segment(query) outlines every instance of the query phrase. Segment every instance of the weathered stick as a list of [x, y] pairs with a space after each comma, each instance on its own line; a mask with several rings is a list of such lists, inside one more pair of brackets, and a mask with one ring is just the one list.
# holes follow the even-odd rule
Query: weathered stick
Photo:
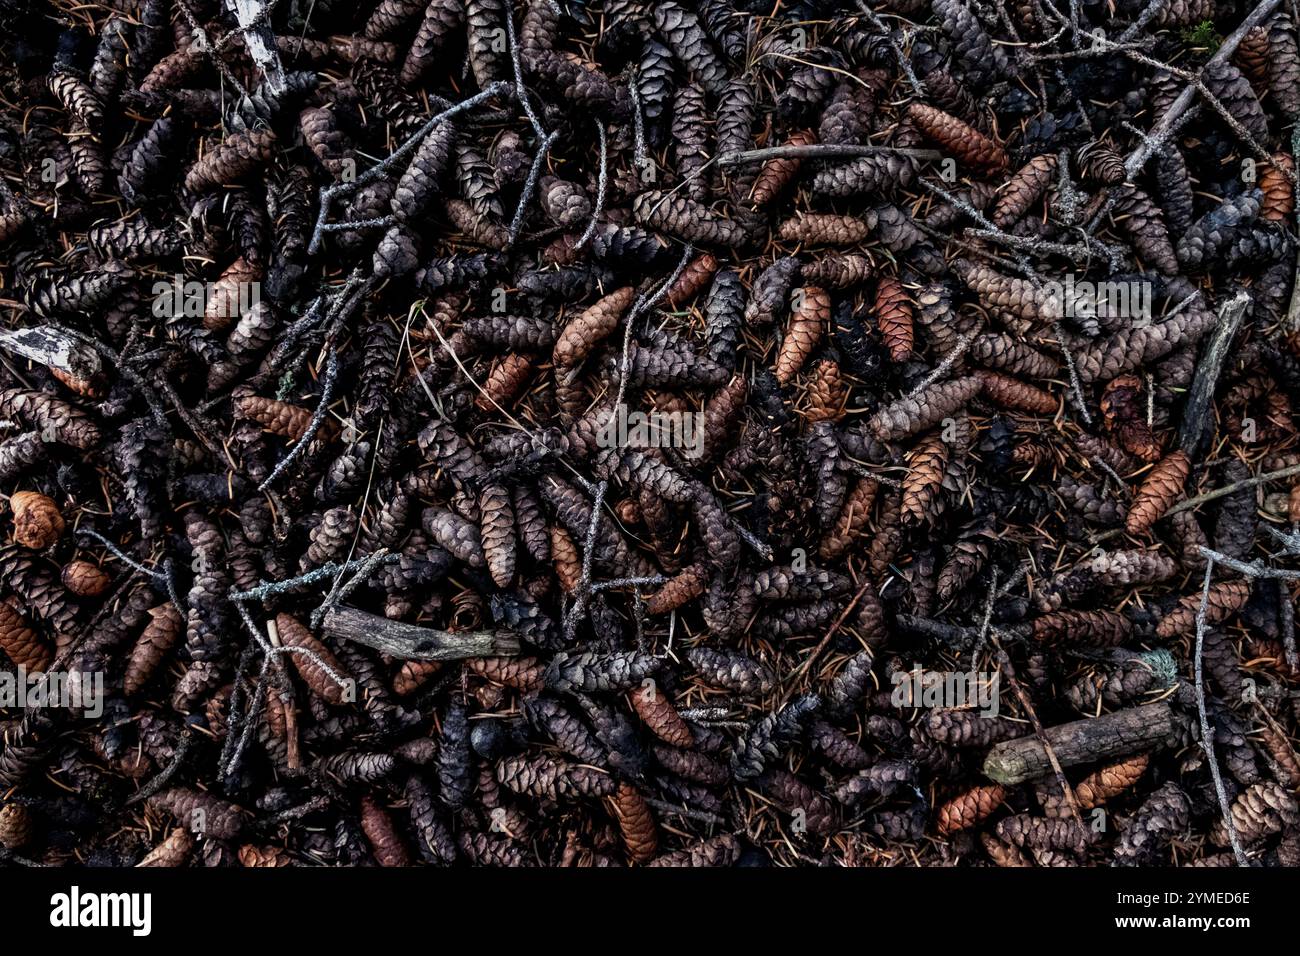
[[0, 331], [0, 347], [22, 357], [43, 364], [55, 372], [60, 372], [84, 382], [92, 382], [103, 374], [103, 364], [98, 353], [81, 341], [67, 334], [60, 327], [47, 325]]
[[514, 656], [520, 653], [519, 639], [515, 634], [503, 631], [449, 632], [394, 621], [350, 607], [339, 607], [331, 610], [322, 621], [323, 634], [366, 645], [403, 660], [447, 660], [491, 656]]
[[[1046, 729], [1045, 735], [1063, 768], [1132, 754], [1163, 744], [1174, 735], [1176, 725], [1172, 712], [1166, 703], [1157, 703], [1092, 718], [1080, 720]], [[1043, 745], [1036, 736], [1032, 735], [1000, 743], [991, 749], [983, 764], [983, 772], [988, 778], [1005, 785], [1014, 785], [1046, 775], [1052, 771], [1051, 761]]]
[[244, 34], [246, 48], [254, 62], [263, 75], [269, 90], [277, 95], [285, 91], [285, 78], [274, 37], [267, 23], [269, 12], [265, 3], [260, 0], [234, 0], [233, 5], [239, 25]]
[[746, 164], [774, 159], [811, 159], [854, 158], [885, 153], [907, 156], [918, 159], [930, 160], [943, 158], [944, 154], [937, 150], [904, 148], [870, 145], [840, 144], [813, 144], [809, 145], [787, 145], [725, 153], [717, 157], [718, 165], [727, 166]]
[[1193, 461], [1198, 460], [1206, 442], [1206, 427], [1211, 410], [1216, 384], [1228, 356], [1230, 348], [1251, 300], [1244, 290], [1220, 306], [1216, 328], [1199, 363], [1185, 403], [1183, 417], [1179, 432], [1178, 445]]

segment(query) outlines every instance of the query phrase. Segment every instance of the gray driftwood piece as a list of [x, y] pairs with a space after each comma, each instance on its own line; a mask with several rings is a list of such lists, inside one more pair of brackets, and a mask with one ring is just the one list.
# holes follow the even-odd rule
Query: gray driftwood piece
[[508, 631], [495, 630], [468, 632], [450, 632], [394, 621], [350, 607], [337, 607], [328, 612], [323, 619], [322, 628], [324, 634], [369, 646], [396, 658], [407, 660], [446, 660], [482, 657], [515, 656], [521, 652], [518, 636]]
[[[1126, 756], [1163, 745], [1175, 736], [1178, 728], [1175, 716], [1166, 703], [1156, 703], [1046, 728], [1045, 735], [1062, 767], [1066, 767]], [[983, 764], [983, 772], [988, 778], [1005, 785], [1014, 785], [1052, 773], [1052, 767], [1045, 749], [1034, 734], [1000, 743], [991, 748]]]
[[1194, 462], [1199, 459], [1207, 438], [1206, 434], [1217, 381], [1228, 356], [1231, 344], [1251, 303], [1250, 297], [1244, 290], [1220, 306], [1217, 325], [1199, 363], [1185, 402], [1185, 408], [1178, 438], [1178, 445]]

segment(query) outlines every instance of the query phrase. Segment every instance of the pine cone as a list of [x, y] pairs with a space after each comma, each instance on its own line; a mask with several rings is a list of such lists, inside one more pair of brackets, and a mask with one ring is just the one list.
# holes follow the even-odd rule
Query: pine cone
[[784, 221], [777, 230], [780, 240], [808, 245], [851, 245], [863, 242], [872, 231], [867, 222], [855, 217], [825, 213], [801, 213], [795, 217]]
[[353, 679], [344, 667], [327, 647], [314, 637], [307, 628], [291, 616], [281, 613], [275, 618], [281, 646], [303, 649], [301, 653], [291, 653], [287, 655], [302, 679], [314, 693], [327, 702], [336, 705], [344, 703], [348, 698], [345, 684]]
[[1000, 228], [1006, 229], [1022, 218], [1046, 191], [1056, 173], [1057, 157], [1049, 153], [1033, 158], [1005, 184], [989, 219]]
[[[1206, 624], [1211, 625], [1221, 623], [1242, 607], [1250, 597], [1251, 585], [1246, 581], [1227, 581], [1211, 585], [1206, 606]], [[1181, 599], [1176, 607], [1162, 618], [1156, 628], [1157, 637], [1165, 639], [1190, 633], [1195, 629], [1196, 616], [1201, 603], [1200, 591]]]
[[925, 104], [914, 103], [908, 105], [907, 117], [925, 136], [955, 156], [959, 162], [971, 165], [979, 172], [995, 173], [1004, 170], [1010, 163], [1003, 148], [957, 118]]
[[249, 130], [231, 135], [225, 142], [212, 148], [205, 156], [190, 169], [185, 178], [185, 189], [195, 193], [209, 191], [231, 184], [272, 161], [276, 138], [270, 130]]
[[974, 787], [954, 797], [940, 807], [936, 814], [936, 827], [939, 835], [944, 836], [976, 826], [994, 812], [1005, 801], [1006, 791], [1001, 785], [991, 785]]
[[46, 495], [33, 491], [17, 491], [10, 498], [14, 526], [13, 537], [18, 544], [33, 550], [44, 550], [54, 544], [61, 536], [66, 525], [56, 503]]
[[21, 667], [30, 672], [44, 672], [54, 658], [54, 650], [27, 623], [19, 612], [6, 603], [0, 602], [0, 648], [16, 666]]
[[1136, 536], [1147, 532], [1181, 496], [1184, 484], [1190, 471], [1191, 461], [1182, 450], [1175, 450], [1152, 468], [1135, 494], [1130, 505], [1125, 527], [1128, 533]]
[[150, 797], [147, 802], [151, 808], [168, 813], [182, 826], [195, 835], [220, 840], [236, 839], [243, 826], [243, 811], [238, 806], [220, 799], [208, 793], [177, 787], [162, 792]]
[[970, 376], [933, 384], [913, 397], [904, 397], [878, 410], [868, 423], [873, 434], [882, 441], [896, 441], [932, 427], [962, 409], [980, 388], [980, 378]]
[[830, 316], [831, 303], [829, 295], [825, 291], [815, 287], [804, 287], [795, 292], [796, 307], [774, 364], [774, 373], [779, 383], [786, 384], [790, 382], [820, 341]]
[[620, 783], [615, 793], [610, 799], [629, 855], [635, 863], [649, 863], [658, 853], [658, 831], [653, 814], [637, 789], [628, 783]]
[[746, 232], [737, 222], [719, 217], [702, 204], [686, 197], [652, 190], [639, 194], [633, 204], [633, 213], [638, 222], [650, 229], [668, 234], [684, 241], [719, 246], [740, 246], [746, 243]]
[[[754, 181], [750, 196], [753, 206], [760, 209], [776, 198], [796, 176], [803, 162], [796, 158], [772, 158], [764, 163]], [[793, 133], [781, 146], [804, 146], [817, 144], [818, 136], [809, 129]]]
[[688, 662], [699, 673], [705, 682], [731, 691], [742, 696], [766, 696], [774, 687], [774, 676], [764, 664], [738, 653], [699, 646], [687, 649], [685, 653]]

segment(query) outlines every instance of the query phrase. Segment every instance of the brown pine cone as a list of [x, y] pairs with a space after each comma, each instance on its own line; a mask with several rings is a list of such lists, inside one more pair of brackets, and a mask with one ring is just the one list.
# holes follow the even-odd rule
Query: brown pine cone
[[281, 613], [275, 618], [281, 647], [301, 648], [305, 653], [291, 653], [287, 655], [304, 682], [318, 696], [330, 704], [339, 705], [348, 700], [356, 700], [355, 695], [349, 695], [349, 688], [355, 686], [352, 677], [329, 649], [312, 635], [306, 626], [287, 614]]
[[167, 603], [149, 610], [150, 621], [137, 639], [129, 655], [123, 678], [123, 692], [132, 697], [140, 691], [178, 640], [183, 630], [184, 622], [174, 605]]
[[410, 855], [393, 821], [386, 810], [371, 795], [367, 794], [361, 798], [359, 815], [361, 827], [372, 849], [376, 862], [383, 867], [403, 867], [412, 865]]
[[654, 735], [676, 747], [690, 749], [694, 744], [690, 729], [678, 713], [672, 702], [657, 684], [651, 683], [628, 692], [629, 704]]
[[567, 530], [559, 524], [551, 524], [550, 529], [550, 539], [552, 559], [561, 588], [570, 594], [577, 589], [580, 583], [582, 574], [582, 561], [575, 542]]
[[863, 535], [870, 521], [875, 500], [879, 490], [879, 481], [863, 475], [858, 481], [847, 497], [834, 527], [828, 531], [819, 546], [819, 557], [824, 561], [832, 561], [843, 555], [854, 542]]
[[223, 143], [215, 146], [200, 160], [191, 167], [185, 178], [185, 189], [195, 193], [210, 191], [235, 182], [270, 162], [273, 157], [276, 140], [274, 133], [268, 130], [247, 130], [232, 135]]
[[[1227, 581], [1210, 585], [1205, 619], [1208, 626], [1221, 623], [1245, 605], [1250, 596], [1251, 586], [1248, 581]], [[1162, 640], [1194, 632], [1196, 618], [1201, 602], [1200, 590], [1181, 599], [1176, 607], [1162, 618], [1156, 628], [1156, 633]]]
[[486, 413], [499, 406], [505, 408], [509, 406], [527, 382], [534, 370], [533, 361], [523, 354], [511, 353], [503, 357], [494, 364], [483, 384], [483, 392], [475, 400], [475, 404]]
[[962, 409], [981, 387], [980, 379], [974, 375], [933, 384], [915, 396], [905, 396], [878, 410], [868, 423], [871, 432], [882, 441], [896, 441], [932, 427]]
[[1009, 376], [989, 371], [976, 372], [981, 384], [981, 393], [996, 405], [1008, 409], [1041, 415], [1053, 415], [1058, 407], [1058, 400], [1048, 392]]
[[277, 435], [294, 440], [300, 439], [305, 432], [312, 416], [309, 410], [282, 401], [256, 396], [244, 396], [237, 401], [238, 412], [241, 416], [261, 424], [265, 430]]
[[1127, 618], [1117, 612], [1104, 609], [1087, 611], [1056, 611], [1035, 619], [1030, 627], [1033, 640], [1050, 645], [1064, 643], [1097, 646], [1117, 646], [1125, 642], [1132, 633], [1132, 624]]
[[[796, 176], [802, 163], [800, 159], [775, 158], [765, 161], [755, 179], [750, 195], [754, 208], [761, 208], [777, 197]], [[812, 130], [803, 130], [793, 134], [781, 145], [792, 146], [801, 146], [812, 145], [818, 142], [817, 136]]]
[[1006, 791], [1000, 784], [974, 787], [952, 798], [940, 807], [936, 814], [936, 827], [940, 836], [944, 836], [974, 827], [992, 814], [1005, 801]]
[[523, 657], [511, 658], [502, 658], [472, 658], [465, 663], [468, 669], [482, 678], [510, 687], [525, 693], [530, 693], [540, 688], [544, 679], [545, 667], [534, 657]]
[[833, 359], [823, 359], [813, 368], [807, 390], [808, 407], [804, 412], [804, 418], [810, 423], [821, 421], [838, 421], [844, 416], [849, 390], [842, 377], [839, 366]]
[[194, 835], [219, 840], [230, 840], [237, 837], [243, 826], [243, 809], [208, 793], [177, 787], [156, 794], [148, 798], [147, 804], [153, 809], [168, 813], [183, 827]]
[[796, 217], [783, 221], [778, 230], [778, 236], [781, 240], [810, 246], [825, 245], [852, 245], [863, 242], [870, 233], [870, 226], [864, 220], [850, 216], [825, 213], [800, 213]]
[[195, 846], [194, 837], [183, 828], [175, 828], [165, 838], [145, 855], [135, 866], [140, 867], [162, 867], [171, 868], [184, 866]]
[[821, 340], [831, 313], [831, 299], [824, 290], [809, 286], [796, 290], [794, 294], [795, 308], [774, 364], [774, 373], [779, 383], [786, 384], [791, 381]]
[[1251, 85], [1260, 96], [1269, 84], [1269, 31], [1261, 26], [1252, 26], [1245, 34], [1232, 55], [1232, 61], [1247, 77], [1251, 78]]
[[921, 439], [909, 454], [908, 464], [909, 470], [902, 483], [902, 519], [905, 524], [924, 524], [932, 517], [931, 506], [940, 489], [948, 466], [951, 444], [938, 434], [931, 434]]
[[719, 261], [712, 253], [705, 252], [690, 261], [676, 281], [665, 294], [664, 300], [672, 309], [679, 309], [686, 305], [708, 286], [720, 267]]
[[[1105, 766], [1086, 777], [1073, 787], [1075, 797], [1079, 810], [1089, 810], [1103, 805], [1108, 801], [1133, 787], [1142, 776], [1148, 766], [1150, 754], [1138, 754]], [[1040, 784], [1039, 799], [1045, 813], [1050, 817], [1065, 817], [1070, 814], [1068, 803], [1053, 777]]]
[[924, 135], [955, 156], [959, 162], [974, 166], [978, 172], [997, 173], [1008, 167], [1009, 159], [1001, 146], [957, 118], [925, 104], [915, 102], [908, 105], [907, 116]]
[[54, 659], [54, 649], [29, 626], [21, 614], [7, 603], [0, 602], [0, 647], [14, 664], [31, 672], [43, 672]]
[[1190, 472], [1191, 461], [1183, 450], [1174, 450], [1150, 470], [1131, 501], [1125, 527], [1128, 533], [1136, 536], [1146, 534], [1182, 494], [1184, 484]]
[[97, 565], [85, 560], [75, 560], [64, 566], [61, 573], [61, 579], [65, 587], [72, 593], [80, 597], [96, 597], [102, 595], [111, 583], [111, 577]]
[[898, 363], [906, 362], [910, 359], [914, 345], [913, 320], [913, 309], [911, 301], [906, 291], [897, 279], [889, 276], [882, 276], [877, 285], [874, 303], [874, 310], [884, 343], [890, 354], [891, 360]]
[[13, 537], [18, 544], [33, 550], [44, 550], [54, 544], [64, 532], [65, 522], [56, 503], [45, 495], [35, 491], [17, 491], [10, 498], [14, 524]]
[[603, 297], [568, 322], [556, 339], [553, 351], [553, 361], [557, 367], [568, 369], [576, 367], [618, 327], [619, 323], [635, 297], [635, 291], [631, 286], [621, 288]]
[[619, 783], [617, 790], [610, 800], [630, 857], [636, 863], [647, 863], [654, 859], [658, 851], [658, 830], [653, 814], [638, 790], [631, 783]]
[[991, 221], [1000, 228], [1006, 229], [1022, 218], [1046, 191], [1056, 173], [1057, 157], [1051, 154], [1045, 154], [1033, 158], [1012, 177], [1003, 187], [990, 217]]
[[1262, 219], [1279, 222], [1289, 222], [1295, 209], [1295, 192], [1286, 171], [1294, 171], [1294, 161], [1288, 153], [1277, 152], [1272, 155], [1272, 161], [1261, 169], [1259, 176], [1259, 187], [1263, 196], [1260, 214]]

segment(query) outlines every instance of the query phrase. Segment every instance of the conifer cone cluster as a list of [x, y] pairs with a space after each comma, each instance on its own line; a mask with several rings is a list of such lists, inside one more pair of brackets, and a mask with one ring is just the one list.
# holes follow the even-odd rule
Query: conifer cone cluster
[[[1300, 52], [1289, 5], [1173, 0], [1148, 17], [1140, 0], [1077, 4], [1078, 30], [1043, 22], [1041, 5], [885, 0], [877, 18], [839, 0], [605, 0], [373, 0], [357, 5], [279, 3], [247, 30], [218, 0], [120, 0], [96, 6], [18, 1], [0, 6], [0, 353], [0, 669], [104, 687], [99, 711], [0, 699], [0, 862], [110, 866], [725, 866], [743, 865], [1108, 866], [1294, 864], [1300, 857], [1295, 590], [1262, 570], [1300, 567], [1300, 330], [1292, 304], [1297, 246], [1292, 126], [1300, 115]], [[1059, 770], [1007, 775], [999, 761], [1032, 745], [1036, 725], [1071, 742]]]

